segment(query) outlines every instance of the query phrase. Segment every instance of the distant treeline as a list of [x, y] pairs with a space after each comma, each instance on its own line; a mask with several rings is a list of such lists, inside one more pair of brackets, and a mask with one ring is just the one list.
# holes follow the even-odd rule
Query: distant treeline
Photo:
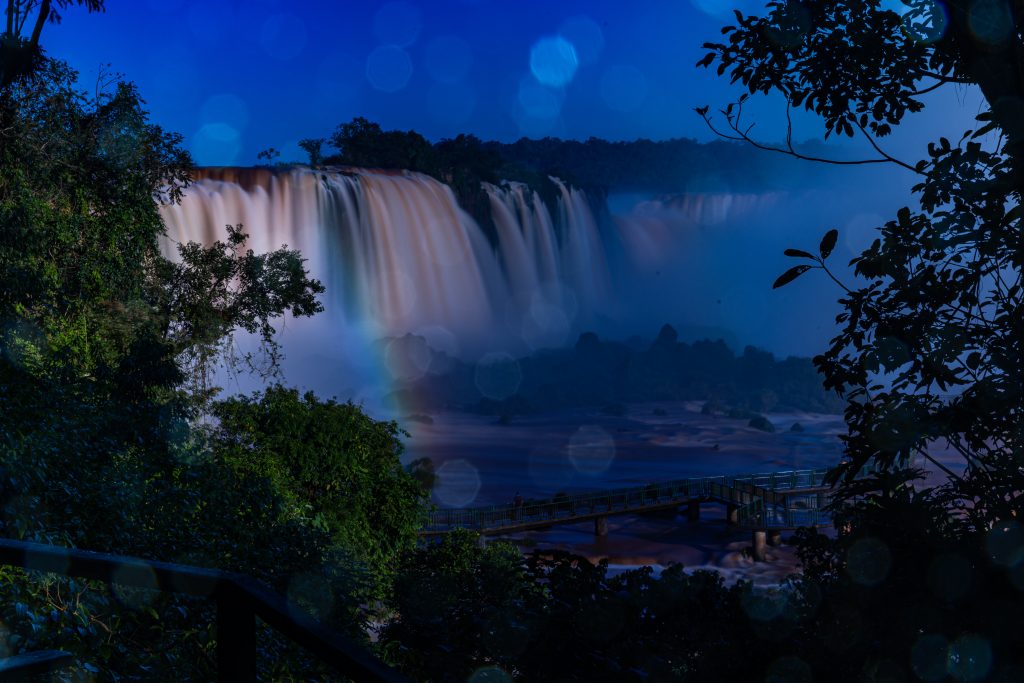
[[[583, 333], [573, 348], [542, 351], [514, 362], [473, 365], [431, 350], [429, 371], [422, 377], [406, 382], [397, 392], [406, 405], [420, 409], [447, 407], [505, 416], [570, 408], [588, 407], [615, 411], [630, 402], [682, 400], [707, 401], [721, 411], [803, 410], [813, 412], [840, 413], [845, 403], [836, 395], [826, 392], [810, 359], [793, 357], [777, 361], [772, 354], [749, 346], [738, 356], [722, 340], [681, 343], [673, 327], [665, 325], [654, 342], [642, 342], [635, 338], [625, 343], [600, 340], [595, 333]], [[391, 352], [424, 358], [425, 339], [409, 335], [389, 342], [397, 345]], [[481, 393], [481, 385], [498, 388], [488, 396]]]
[[[545, 138], [538, 140], [523, 138], [513, 143], [488, 142], [467, 134], [432, 143], [415, 131], [385, 130], [378, 124], [361, 117], [339, 125], [329, 138], [303, 140], [300, 144], [308, 154], [311, 166], [344, 165], [423, 172], [451, 185], [459, 196], [472, 199], [481, 182], [523, 181], [546, 196], [554, 190], [546, 178], [551, 174], [584, 189], [599, 192], [638, 190], [665, 193], [704, 191], [769, 191], [810, 184], [820, 179], [820, 171], [781, 156], [754, 149], [747, 145], [718, 140], [706, 144], [687, 138], [656, 141], [642, 139], [629, 142], [613, 142], [595, 138], [582, 141]], [[261, 158], [272, 159], [276, 151], [262, 153]], [[324, 153], [324, 146], [333, 148], [336, 153]]]

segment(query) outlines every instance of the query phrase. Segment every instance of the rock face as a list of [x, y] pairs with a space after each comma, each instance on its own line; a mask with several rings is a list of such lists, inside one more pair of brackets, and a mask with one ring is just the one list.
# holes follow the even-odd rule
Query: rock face
[[765, 432], [774, 433], [775, 429], [772, 423], [765, 417], [761, 415], [756, 415], [748, 421], [748, 426]]

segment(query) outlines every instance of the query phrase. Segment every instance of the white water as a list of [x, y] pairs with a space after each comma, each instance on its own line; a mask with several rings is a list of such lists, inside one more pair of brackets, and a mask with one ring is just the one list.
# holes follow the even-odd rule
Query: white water
[[[301, 251], [313, 276], [325, 283], [325, 313], [313, 319], [287, 320], [282, 338], [286, 354], [285, 375], [288, 380], [319, 392], [376, 402], [392, 380], [428, 371], [429, 355], [408, 356], [413, 345], [378, 346], [374, 340], [413, 333], [425, 337], [431, 347], [472, 360], [496, 352], [518, 356], [533, 350], [571, 344], [583, 330], [653, 334], [663, 322], [686, 321], [689, 294], [682, 291], [666, 296], [657, 276], [661, 267], [670, 269], [707, 251], [700, 234], [722, 231], [729, 220], [772, 206], [771, 196], [695, 195], [644, 202], [599, 228], [599, 217], [611, 215], [580, 191], [555, 180], [559, 195], [550, 210], [538, 194], [519, 182], [485, 186], [494, 226], [486, 232], [460, 205], [449, 187], [426, 175], [359, 170], [320, 172], [303, 169], [203, 169], [181, 203], [161, 209], [168, 230], [163, 251], [173, 258], [176, 242], [196, 241], [205, 244], [226, 237], [226, 225], [242, 224], [249, 237], [246, 247], [260, 253], [286, 246]], [[256, 388], [242, 382], [227, 390]], [[663, 307], [647, 314], [642, 307]]]
[[595, 313], [609, 314], [612, 310], [607, 262], [595, 218], [583, 193], [559, 183], [560, 195], [554, 217], [537, 194], [516, 183], [505, 187], [487, 186], [499, 239], [493, 247], [479, 225], [462, 209], [449, 187], [423, 174], [388, 174], [368, 171], [322, 173], [299, 169], [278, 173], [243, 168], [204, 172], [179, 205], [162, 209], [169, 239], [164, 252], [173, 256], [173, 242], [195, 241], [206, 244], [226, 236], [226, 225], [242, 223], [250, 237], [247, 246], [260, 253], [287, 245], [302, 252], [313, 275], [326, 284], [328, 317], [342, 329], [357, 327], [371, 337], [399, 336], [409, 333], [454, 337], [462, 354], [473, 356], [498, 349], [513, 352], [562, 343]]

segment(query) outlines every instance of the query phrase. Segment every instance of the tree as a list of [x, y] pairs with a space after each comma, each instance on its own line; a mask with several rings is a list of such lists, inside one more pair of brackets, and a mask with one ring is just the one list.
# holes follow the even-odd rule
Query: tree
[[[821, 114], [829, 134], [865, 137], [879, 156], [840, 163], [896, 163], [917, 176], [918, 209], [902, 208], [895, 219], [882, 226], [875, 244], [853, 261], [860, 283], [843, 287], [841, 331], [825, 353], [814, 359], [828, 386], [846, 397], [848, 476], [868, 462], [885, 469], [906, 467], [917, 454], [930, 458], [929, 446], [947, 445], [963, 457], [963, 474], [949, 470], [949, 492], [980, 530], [1021, 514], [1024, 419], [1024, 315], [1021, 272], [1024, 261], [1020, 220], [1024, 141], [1024, 81], [1024, 4], [906, 1], [903, 15], [883, 8], [879, 1], [771, 2], [766, 17], [737, 17], [737, 25], [724, 29], [728, 42], [706, 44], [710, 51], [700, 64], [713, 65], [753, 93], [780, 92], [789, 107], [800, 107]], [[953, 83], [977, 85], [989, 107], [978, 115], [979, 128], [929, 145], [927, 158], [911, 165], [886, 154], [880, 141], [909, 114], [923, 109], [923, 94]], [[790, 270], [776, 285], [784, 284], [810, 268], [824, 268], [837, 238], [834, 231], [825, 235], [817, 255], [797, 249], [786, 253], [811, 262]], [[733, 137], [751, 140], [742, 122], [742, 101], [722, 111]]]
[[214, 405], [212, 411], [218, 422], [212, 437], [217, 450], [239, 471], [268, 479], [281, 496], [319, 527], [328, 531], [350, 554], [370, 567], [381, 590], [392, 576], [401, 554], [414, 548], [421, 517], [424, 489], [400, 463], [402, 432], [396, 423], [373, 420], [354, 404], [318, 400], [311, 392], [301, 395], [295, 390], [277, 386], [250, 397], [232, 397]]
[[330, 145], [339, 150], [339, 154], [331, 158], [331, 162], [360, 167], [416, 171], [436, 175], [435, 155], [432, 145], [421, 135], [413, 131], [384, 131], [381, 126], [362, 117], [356, 117], [352, 121], [338, 126], [330, 139]]
[[[656, 579], [650, 566], [609, 575], [607, 560], [597, 563], [560, 551], [537, 551], [525, 559], [517, 547], [501, 540], [481, 548], [474, 532], [458, 531], [407, 555], [396, 587], [395, 611], [380, 636], [386, 654], [416, 680], [463, 681], [480, 669], [496, 668], [495, 678], [528, 681], [674, 681], [705, 682], [755, 678], [767, 653], [779, 646], [757, 637], [778, 630], [791, 630], [791, 616], [778, 608], [784, 600], [777, 595], [754, 593], [746, 583], [727, 587], [720, 574], [704, 571], [684, 572], [681, 565], [670, 565]], [[745, 607], [758, 616], [749, 619]]]
[[[846, 399], [846, 463], [838, 468], [837, 539], [804, 532], [800, 545], [806, 576], [797, 585], [803, 617], [792, 641], [807, 667], [830, 680], [904, 679], [909, 671], [922, 680], [1012, 680], [1020, 677], [1022, 632], [1012, 615], [1020, 610], [1024, 571], [1019, 520], [1024, 512], [1024, 314], [1021, 274], [1024, 261], [1020, 203], [1024, 176], [1024, 2], [902, 0], [902, 13], [887, 9], [878, 0], [778, 1], [769, 3], [764, 17], [736, 15], [736, 25], [723, 28], [726, 42], [705, 44], [710, 51], [700, 62], [742, 84], [748, 92], [714, 119], [706, 106], [697, 112], [725, 136], [795, 157], [833, 164], [896, 164], [915, 176], [916, 208], [904, 207], [880, 229], [875, 243], [852, 261], [856, 282], [844, 283], [829, 263], [839, 231], [827, 230], [816, 251], [789, 248], [784, 255], [803, 261], [780, 275], [774, 286], [784, 286], [811, 270], [821, 270], [842, 288], [838, 335], [814, 362], [828, 386]], [[790, 129], [782, 146], [754, 140], [741, 112], [750, 94], [780, 93], [788, 109], [801, 107], [821, 115], [829, 135], [863, 136], [875, 153], [865, 159], [836, 159], [806, 154], [793, 147]], [[958, 131], [929, 145], [926, 159], [911, 164], [887, 153], [881, 140], [923, 107], [925, 93], [954, 84], [975, 85], [987, 101], [975, 130]], [[947, 476], [939, 488], [926, 488], [912, 462], [920, 455]], [[961, 457], [960, 465], [947, 468], [933, 454], [942, 447]], [[864, 464], [878, 470], [868, 480], [853, 480]]]
[[[264, 478], [239, 469], [193, 422], [208, 397], [188, 391], [184, 363], [188, 358], [217, 347], [236, 330], [252, 331], [272, 343], [272, 325], [282, 314], [311, 315], [319, 310], [320, 283], [309, 278], [298, 253], [284, 249], [260, 256], [244, 249], [244, 233], [231, 228], [227, 243], [182, 245], [177, 263], [162, 258], [159, 241], [164, 229], [157, 203], [177, 200], [190, 179], [191, 158], [181, 147], [181, 138], [152, 124], [133, 85], [115, 82], [92, 97], [79, 90], [76, 73], [62, 63], [41, 58], [27, 71], [0, 87], [0, 480], [0, 532], [2, 536], [242, 571], [301, 597], [301, 585], [315, 585], [317, 594], [301, 601], [323, 618], [361, 638], [366, 613], [354, 596], [366, 594], [364, 571], [348, 562], [329, 533], [316, 527]], [[134, 596], [97, 584], [5, 569], [0, 570], [0, 602], [5, 642], [11, 652], [55, 647], [76, 653], [80, 665], [107, 679], [208, 680], [214, 676], [212, 604], [166, 595], [133, 602]], [[313, 673], [302, 658], [266, 632], [259, 636], [267, 675], [276, 679]]]
[[31, 0], [7, 0], [5, 12], [6, 21], [4, 30], [0, 35], [0, 87], [5, 87], [39, 67], [42, 57], [40, 42], [42, 31], [46, 23], [59, 23], [61, 19], [60, 11], [74, 5], [83, 6], [90, 12], [100, 12], [104, 10], [105, 0]]
[[303, 139], [298, 143], [300, 148], [308, 154], [310, 167], [317, 168], [322, 164], [323, 160], [322, 147], [325, 141], [323, 138], [318, 138], [314, 139]]

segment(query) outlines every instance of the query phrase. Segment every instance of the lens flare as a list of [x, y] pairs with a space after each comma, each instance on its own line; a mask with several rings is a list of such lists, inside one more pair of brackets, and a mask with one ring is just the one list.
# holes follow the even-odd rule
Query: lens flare
[[465, 459], [448, 460], [437, 469], [435, 485], [432, 493], [438, 502], [449, 507], [461, 508], [471, 505], [475, 500], [481, 488], [481, 479], [478, 469]]
[[530, 65], [531, 71], [538, 82], [549, 87], [560, 88], [571, 82], [575, 75], [578, 67], [578, 59], [574, 46], [567, 40], [561, 36], [550, 36], [539, 39], [532, 47], [530, 53]]

